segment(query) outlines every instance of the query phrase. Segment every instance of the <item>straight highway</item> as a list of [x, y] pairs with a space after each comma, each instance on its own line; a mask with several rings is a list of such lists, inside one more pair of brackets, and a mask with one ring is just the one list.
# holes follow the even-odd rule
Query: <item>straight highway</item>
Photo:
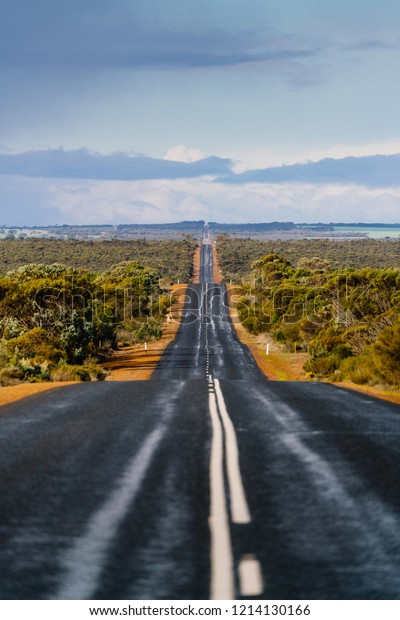
[[0, 598], [9, 599], [400, 599], [400, 407], [327, 384], [268, 381], [260, 372], [247, 348], [238, 341], [228, 312], [225, 286], [213, 283], [212, 248], [206, 229], [201, 250], [201, 284], [189, 286], [178, 335], [166, 350], [150, 381], [89, 383], [59, 388], [0, 408]]

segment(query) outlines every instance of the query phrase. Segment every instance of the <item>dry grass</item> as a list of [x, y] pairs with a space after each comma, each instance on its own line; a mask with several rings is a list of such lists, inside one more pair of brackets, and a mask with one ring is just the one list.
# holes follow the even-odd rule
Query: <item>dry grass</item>
[[350, 381], [336, 382], [335, 385], [369, 395], [386, 400], [392, 402], [396, 404], [400, 404], [400, 392], [393, 390], [387, 390], [383, 388], [372, 386], [356, 385]]
[[256, 360], [260, 368], [263, 370], [264, 374], [272, 380], [283, 381], [302, 381], [306, 380], [306, 374], [303, 368], [303, 366], [307, 358], [307, 354], [299, 352], [300, 353], [287, 353], [279, 351], [271, 351], [267, 356], [265, 352], [258, 349], [254, 355], [257, 355], [258, 359]]

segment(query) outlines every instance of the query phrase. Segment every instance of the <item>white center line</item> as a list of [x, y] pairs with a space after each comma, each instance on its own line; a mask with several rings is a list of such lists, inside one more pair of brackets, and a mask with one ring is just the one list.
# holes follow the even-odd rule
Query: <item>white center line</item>
[[232, 600], [234, 596], [234, 585], [233, 556], [228, 515], [226, 503], [226, 497], [224, 481], [223, 454], [223, 437], [222, 426], [218, 414], [216, 398], [214, 393], [209, 393], [209, 408], [212, 426], [212, 439], [210, 463], [211, 508], [209, 520], [209, 524], [211, 535], [211, 600]]
[[[235, 594], [234, 563], [229, 517], [225, 487], [224, 464], [224, 434], [225, 438], [226, 466], [230, 500], [230, 512], [232, 522], [238, 524], [247, 524], [251, 522], [251, 517], [246, 498], [239, 465], [239, 455], [235, 429], [229, 416], [219, 382], [208, 374], [209, 408], [212, 425], [212, 439], [210, 463], [211, 511], [209, 522], [211, 537], [211, 600], [225, 600], [233, 599]], [[261, 565], [253, 554], [242, 556], [238, 564], [238, 574], [240, 594], [244, 596], [260, 596], [263, 591], [263, 582]]]
[[219, 380], [215, 378], [214, 383], [218, 406], [226, 436], [226, 446], [227, 468], [228, 479], [230, 491], [231, 511], [232, 519], [233, 523], [241, 524], [250, 523], [251, 519], [243, 485], [239, 462], [239, 455], [235, 430], [232, 422], [229, 416], [220, 386]]

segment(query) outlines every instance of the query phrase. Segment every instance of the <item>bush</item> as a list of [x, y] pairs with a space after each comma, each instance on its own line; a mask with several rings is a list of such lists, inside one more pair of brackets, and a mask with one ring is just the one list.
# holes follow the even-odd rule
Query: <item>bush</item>
[[150, 325], [146, 323], [142, 325], [139, 329], [135, 330], [132, 332], [136, 342], [154, 341], [162, 337], [162, 332], [161, 328], [157, 325]]
[[28, 381], [33, 382], [50, 381], [50, 376], [49, 365], [47, 361], [40, 363], [36, 363], [32, 360], [23, 358], [19, 360], [17, 365], [23, 374], [23, 378]]
[[318, 377], [327, 377], [332, 373], [337, 370], [337, 362], [333, 356], [321, 356], [314, 359], [308, 360], [304, 365], [304, 369], [307, 373], [311, 373]]
[[98, 381], [106, 379], [106, 372], [99, 366], [95, 364], [83, 365], [77, 365], [59, 364], [51, 373], [51, 381], [55, 382], [74, 381]]
[[119, 328], [116, 333], [116, 337], [118, 346], [123, 346], [121, 347], [129, 346], [135, 343], [136, 341], [135, 336], [132, 331], [129, 330], [124, 328]]
[[376, 369], [374, 363], [373, 356], [365, 354], [358, 357], [349, 357], [344, 360], [343, 361], [340, 367], [340, 375], [341, 379], [348, 379], [356, 384], [363, 385], [367, 384], [372, 385], [377, 383]]
[[[0, 367], [3, 371], [2, 382], [61, 380], [73, 380], [84, 381], [104, 379], [105, 375], [97, 364], [117, 346], [117, 328], [125, 329], [129, 342], [153, 341], [161, 337], [162, 333], [159, 322], [169, 307], [170, 298], [160, 290], [158, 271], [135, 262], [124, 262], [99, 275], [59, 264], [28, 264], [8, 273], [0, 282]], [[184, 243], [188, 259], [194, 247], [192, 243]], [[174, 243], [173, 247], [181, 247], [182, 243]], [[148, 251], [147, 242], [143, 246]]]
[[400, 318], [393, 325], [382, 330], [376, 342], [372, 348], [377, 374], [387, 383], [393, 385], [400, 385]]
[[24, 378], [23, 372], [18, 367], [11, 365], [13, 366], [8, 366], [4, 368], [0, 369], [0, 386], [8, 386], [17, 384], [22, 382]]
[[51, 342], [48, 332], [43, 328], [36, 327], [28, 331], [24, 334], [15, 338], [8, 340], [7, 347], [10, 354], [15, 354], [24, 358], [33, 358], [39, 363], [46, 360], [58, 363], [63, 356], [63, 352], [57, 346], [55, 342]]
[[86, 367], [89, 373], [90, 381], [102, 381], [106, 379], [107, 373], [102, 367], [96, 364], [87, 364]]
[[285, 334], [283, 330], [281, 329], [279, 329], [274, 331], [273, 336], [274, 340], [278, 342], [284, 343], [287, 339]]

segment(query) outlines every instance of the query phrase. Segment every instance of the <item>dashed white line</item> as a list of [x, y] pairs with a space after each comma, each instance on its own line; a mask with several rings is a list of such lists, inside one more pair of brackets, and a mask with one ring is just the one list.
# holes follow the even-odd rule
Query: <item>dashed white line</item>
[[260, 565], [254, 555], [246, 555], [241, 558], [238, 568], [240, 588], [240, 595], [247, 597], [260, 596], [263, 591], [263, 582]]

